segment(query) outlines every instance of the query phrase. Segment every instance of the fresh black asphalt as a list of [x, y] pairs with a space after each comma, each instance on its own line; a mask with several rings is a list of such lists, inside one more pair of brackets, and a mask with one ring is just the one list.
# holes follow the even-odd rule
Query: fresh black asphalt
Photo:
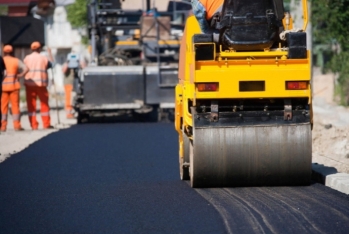
[[225, 229], [219, 216], [212, 206], [186, 184], [179, 180], [178, 169], [178, 155], [177, 136], [172, 124], [144, 124], [140, 123], [132, 124], [89, 124], [76, 126], [50, 135], [37, 142], [26, 149], [0, 164], [0, 233], [189, 233], [222, 233]]
[[109, 124], [82, 124], [51, 134], [0, 164], [0, 233], [222, 233], [296, 233], [346, 233], [349, 228], [349, 197], [318, 184], [305, 187], [239, 188], [191, 189], [188, 183], [179, 180], [178, 165], [178, 136], [174, 130], [173, 124], [161, 123], [111, 123]]

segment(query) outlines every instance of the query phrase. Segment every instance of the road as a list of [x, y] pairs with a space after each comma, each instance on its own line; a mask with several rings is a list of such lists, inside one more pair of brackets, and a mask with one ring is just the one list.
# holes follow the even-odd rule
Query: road
[[111, 123], [107, 124], [87, 124], [77, 125], [50, 134], [0, 164], [0, 233], [347, 233], [349, 229], [349, 196], [316, 183], [305, 187], [284, 187], [192, 189], [187, 182], [180, 182], [178, 172], [178, 156], [177, 136], [172, 123]]

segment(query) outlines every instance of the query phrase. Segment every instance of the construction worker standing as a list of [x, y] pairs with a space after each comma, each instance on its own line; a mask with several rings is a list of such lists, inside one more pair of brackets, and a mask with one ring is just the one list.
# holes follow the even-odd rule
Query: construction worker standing
[[[28, 72], [25, 76], [26, 95], [28, 112], [29, 121], [33, 130], [38, 130], [38, 123], [36, 117], [36, 103], [37, 97], [39, 97], [40, 103], [40, 112], [43, 124], [43, 129], [49, 129], [54, 127], [50, 123], [49, 95], [47, 90], [48, 82], [48, 78], [47, 69], [52, 68], [52, 63], [48, 59], [48, 58], [40, 54], [41, 50], [41, 44], [38, 42], [33, 42], [31, 45], [32, 54], [26, 56], [24, 60], [25, 65], [29, 68]], [[48, 51], [50, 55], [50, 50], [48, 50]]]
[[[6, 67], [4, 63], [4, 61], [1, 55], [0, 57], [0, 82], [2, 83], [4, 76], [4, 74]], [[2, 85], [0, 85], [0, 98], [2, 95]], [[0, 119], [2, 119], [1, 110], [0, 112]], [[0, 110], [1, 108], [1, 101], [0, 103]], [[0, 122], [0, 129], [1, 127], [1, 120]]]
[[217, 13], [221, 12], [221, 11], [223, 7], [224, 0], [191, 0], [191, 1], [193, 12], [198, 22], [203, 33], [208, 33], [212, 32], [210, 25], [210, 22], [213, 16]]
[[15, 131], [19, 131], [24, 130], [21, 126], [20, 121], [20, 114], [19, 99], [20, 85], [19, 78], [24, 76], [28, 71], [28, 69], [22, 61], [12, 56], [13, 50], [12, 45], [6, 45], [3, 49], [4, 55], [3, 59], [6, 67], [6, 74], [4, 79], [2, 83], [2, 88], [3, 92], [1, 96], [1, 112], [2, 116], [1, 121], [1, 131], [5, 132], [7, 127], [7, 123], [8, 111], [9, 103], [11, 103], [12, 116], [14, 128]]
[[74, 117], [73, 113], [72, 98], [72, 94], [74, 82], [74, 80], [78, 78], [78, 74], [80, 69], [84, 68], [86, 65], [85, 61], [80, 59], [78, 55], [73, 53], [69, 53], [67, 57], [67, 61], [63, 64], [62, 69], [64, 76], [65, 99], [65, 104], [66, 118], [70, 119]]

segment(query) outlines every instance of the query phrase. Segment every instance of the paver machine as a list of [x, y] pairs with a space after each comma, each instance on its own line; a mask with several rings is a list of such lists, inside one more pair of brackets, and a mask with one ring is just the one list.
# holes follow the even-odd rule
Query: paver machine
[[180, 175], [182, 180], [190, 180], [191, 187], [258, 186], [305, 185], [310, 184], [311, 174], [312, 141], [311, 137], [312, 121], [311, 74], [311, 54], [306, 45], [307, 1], [302, 0], [304, 25], [301, 29], [293, 28], [293, 21], [289, 13], [285, 12], [282, 0], [225, 0], [222, 10], [219, 14], [215, 15], [210, 23], [212, 30], [211, 34], [202, 33], [195, 16], [188, 18], [181, 43], [179, 69], [179, 82], [176, 87], [175, 128], [179, 135], [179, 155]]
[[121, 0], [91, 0], [89, 6], [89, 30], [91, 37], [91, 45], [92, 63], [83, 70], [80, 77], [75, 106], [78, 117], [78, 122], [84, 122], [91, 117], [118, 116], [135, 117], [145, 120], [155, 121], [167, 118], [172, 120], [174, 111], [174, 90], [177, 82], [179, 46], [184, 27], [185, 17], [191, 6], [187, 4], [182, 4], [187, 8], [179, 10], [180, 4], [168, 5], [170, 12], [160, 12], [150, 8], [150, 0], [147, 0], [147, 10], [129, 10], [121, 9]]

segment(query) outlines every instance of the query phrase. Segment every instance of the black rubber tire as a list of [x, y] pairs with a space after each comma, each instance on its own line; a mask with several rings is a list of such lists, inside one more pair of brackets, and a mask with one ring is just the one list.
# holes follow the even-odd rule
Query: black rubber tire
[[188, 180], [190, 179], [189, 168], [188, 166], [184, 166], [183, 164], [184, 162], [188, 162], [189, 164], [190, 154], [190, 140], [184, 132], [183, 135], [183, 144], [184, 156], [183, 158], [179, 157], [180, 175], [181, 180]]
[[142, 122], [158, 122], [158, 105], [151, 105], [151, 107], [147, 107], [152, 109], [150, 111], [146, 113], [138, 112], [134, 111], [133, 114], [136, 120]]
[[89, 116], [88, 114], [82, 112], [78, 112], [77, 119], [77, 123], [80, 124], [88, 122]]

